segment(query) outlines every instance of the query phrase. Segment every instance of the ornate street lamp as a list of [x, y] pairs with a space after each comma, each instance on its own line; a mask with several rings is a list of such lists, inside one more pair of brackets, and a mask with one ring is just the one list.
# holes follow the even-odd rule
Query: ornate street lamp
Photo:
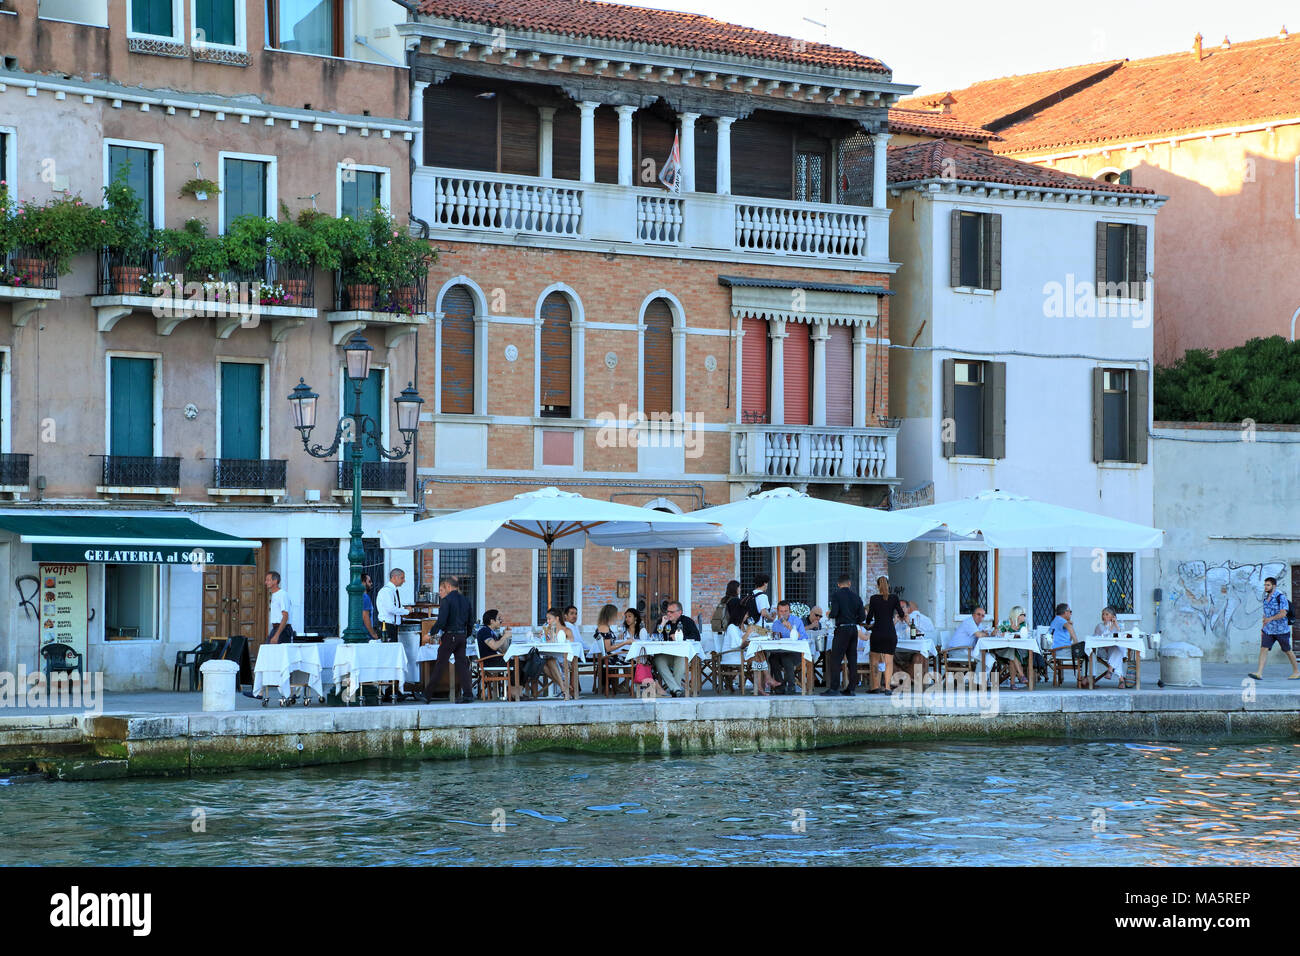
[[388, 449], [381, 444], [382, 431], [379, 423], [361, 412], [362, 389], [369, 376], [372, 348], [360, 333], [355, 333], [344, 349], [346, 374], [353, 387], [354, 410], [340, 417], [333, 442], [328, 447], [310, 444], [310, 435], [316, 424], [318, 395], [301, 379], [288, 398], [293, 409], [294, 427], [299, 430], [306, 452], [316, 458], [327, 459], [333, 457], [346, 437], [351, 444], [352, 482], [352, 522], [349, 553], [350, 577], [348, 587], [348, 623], [343, 635], [344, 641], [360, 643], [369, 640], [362, 621], [362, 570], [364, 559], [361, 506], [363, 450], [367, 442], [386, 460], [400, 460], [408, 454], [418, 429], [419, 410], [424, 401], [410, 382], [395, 401], [399, 430], [406, 446]]

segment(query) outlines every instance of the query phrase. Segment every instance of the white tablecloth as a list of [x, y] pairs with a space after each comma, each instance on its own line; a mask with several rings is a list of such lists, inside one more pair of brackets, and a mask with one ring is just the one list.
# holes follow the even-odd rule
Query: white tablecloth
[[1082, 637], [1086, 654], [1107, 647], [1117, 647], [1127, 650], [1137, 651], [1140, 658], [1147, 650], [1146, 640], [1142, 637], [1133, 637], [1127, 634], [1108, 634], [1104, 635], [1086, 635]]
[[1041, 648], [1035, 638], [1011, 634], [1000, 634], [989, 637], [980, 638], [976, 645], [976, 652], [978, 656], [986, 652], [991, 652], [996, 649], [1008, 649], [1023, 650], [1033, 653], [1041, 653]]
[[513, 658], [527, 655], [531, 649], [536, 648], [540, 653], [558, 655], [568, 659], [585, 660], [583, 645], [579, 642], [534, 642], [522, 640], [516, 638], [503, 655], [503, 659], [507, 661]]
[[343, 644], [337, 650], [334, 662], [334, 682], [336, 687], [343, 687], [345, 680], [353, 687], [363, 683], [396, 681], [400, 683], [405, 680], [407, 669], [407, 654], [401, 643], [387, 643], [372, 641], [364, 644]]
[[793, 652], [801, 654], [806, 660], [812, 661], [814, 657], [809, 640], [795, 638], [785, 639], [776, 638], [774, 639], [751, 639], [745, 650], [747, 658], [751, 658], [761, 652]]
[[937, 647], [932, 639], [924, 635], [917, 639], [898, 639], [896, 646], [896, 650], [918, 651], [928, 658], [937, 658]]
[[313, 643], [282, 643], [278, 644], [264, 644], [259, 648], [254, 671], [253, 695], [260, 695], [265, 687], [277, 687], [282, 697], [290, 696], [290, 682], [297, 671], [300, 682], [305, 673], [307, 686], [318, 696], [323, 696], [321, 677], [320, 645]]
[[631, 660], [643, 654], [650, 656], [661, 654], [678, 657], [683, 657], [689, 660], [700, 656], [703, 642], [687, 640], [679, 641], [644, 641], [636, 640], [625, 651], [626, 658]]

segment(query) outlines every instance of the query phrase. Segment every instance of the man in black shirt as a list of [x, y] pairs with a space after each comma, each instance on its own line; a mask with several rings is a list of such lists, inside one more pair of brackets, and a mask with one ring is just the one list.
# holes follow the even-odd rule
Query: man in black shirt
[[[852, 578], [844, 573], [838, 580], [838, 587], [830, 602], [829, 615], [836, 623], [833, 640], [827, 654], [826, 673], [827, 690], [821, 696], [845, 695], [852, 697], [857, 681], [858, 626], [865, 622], [864, 605], [860, 597], [851, 587]], [[840, 691], [841, 666], [847, 656], [849, 671], [848, 684], [844, 691]]]
[[[657, 629], [657, 635], [660, 640], [674, 640], [677, 630], [681, 630], [683, 640], [700, 641], [699, 629], [691, 618], [683, 614], [683, 608], [680, 602], [674, 601], [669, 603]], [[658, 673], [662, 682], [674, 698], [682, 697], [684, 693], [683, 683], [686, 669], [686, 658], [667, 654], [658, 654], [653, 657], [654, 668]]]
[[450, 657], [455, 654], [456, 703], [473, 703], [466, 643], [472, 623], [472, 613], [469, 601], [458, 589], [458, 578], [449, 575], [441, 579], [439, 592], [440, 598], [437, 619], [430, 632], [430, 637], [440, 636], [440, 647], [437, 660], [428, 684], [424, 687], [424, 695], [427, 701], [433, 701], [434, 691], [446, 668]]

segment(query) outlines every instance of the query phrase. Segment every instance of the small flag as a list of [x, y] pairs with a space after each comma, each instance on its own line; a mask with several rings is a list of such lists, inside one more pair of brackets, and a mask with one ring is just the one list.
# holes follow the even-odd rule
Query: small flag
[[668, 159], [663, 166], [658, 177], [660, 182], [671, 192], [680, 193], [681, 189], [680, 175], [681, 169], [679, 136], [675, 134], [673, 146]]

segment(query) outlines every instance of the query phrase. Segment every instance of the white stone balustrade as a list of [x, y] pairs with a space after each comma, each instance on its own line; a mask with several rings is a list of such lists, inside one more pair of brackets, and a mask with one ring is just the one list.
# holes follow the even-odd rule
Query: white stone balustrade
[[676, 245], [681, 243], [683, 230], [683, 199], [669, 195], [637, 195], [637, 235], [640, 240], [647, 242]]
[[468, 174], [449, 171], [435, 175], [427, 187], [431, 193], [423, 198], [431, 200], [432, 208], [416, 206], [424, 218], [426, 213], [431, 226], [511, 234], [524, 232], [550, 236], [581, 237], [583, 224], [582, 189], [556, 181], [548, 181], [481, 173]]
[[889, 481], [896, 478], [896, 428], [851, 428], [847, 427], [746, 424], [732, 426], [732, 475], [738, 477], [768, 480], [788, 480], [798, 482], [824, 482]]

